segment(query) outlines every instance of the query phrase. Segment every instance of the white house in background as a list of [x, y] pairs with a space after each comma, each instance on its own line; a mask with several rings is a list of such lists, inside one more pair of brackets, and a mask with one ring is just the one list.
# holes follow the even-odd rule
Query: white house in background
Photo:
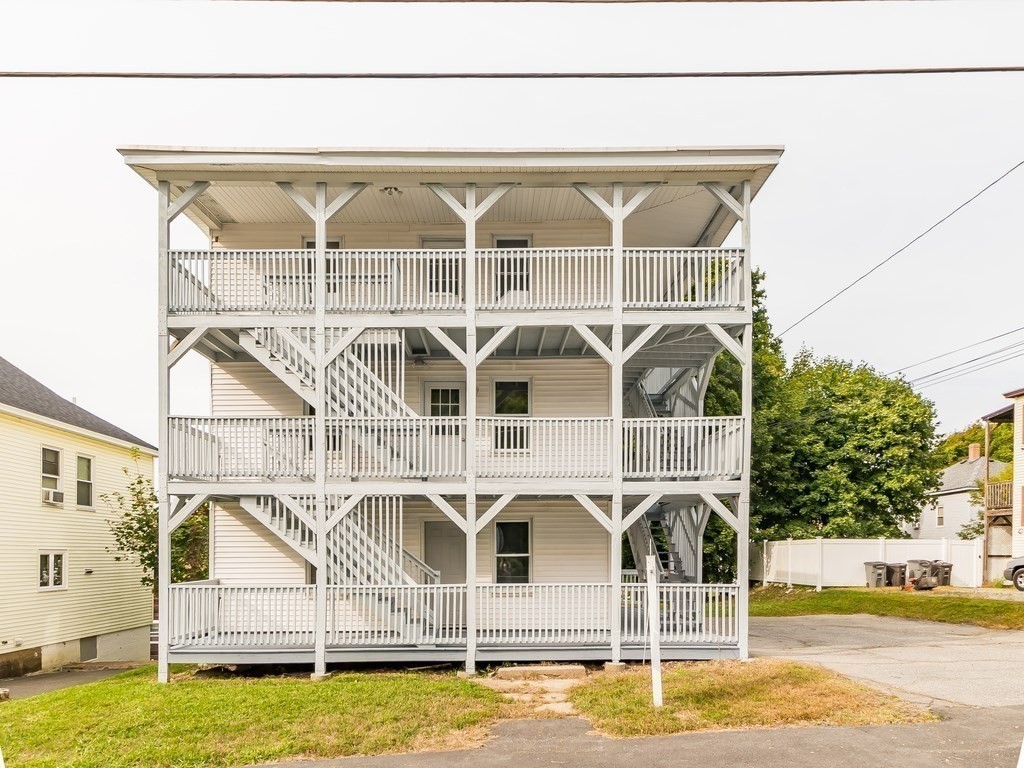
[[139, 452], [138, 470], [150, 478], [156, 448], [64, 399], [4, 359], [0, 357], [0, 678], [59, 667], [67, 663], [88, 660], [136, 660], [149, 658], [149, 634], [153, 610], [152, 590], [141, 585], [139, 567], [115, 558], [110, 527], [111, 513], [99, 497], [127, 487], [123, 468], [132, 466], [133, 450]]
[[[170, 532], [209, 500], [212, 510], [212, 580], [162, 586], [160, 674], [166, 680], [168, 662], [304, 662], [323, 674], [329, 661], [463, 661], [470, 672], [480, 660], [642, 658], [649, 646], [645, 586], [621, 568], [624, 535], [639, 563], [660, 541], [657, 573], [663, 655], [672, 659], [746, 656], [751, 370], [750, 203], [782, 155], [774, 147], [616, 150], [268, 150], [131, 147], [120, 149], [128, 165], [159, 191], [160, 396], [162, 575], [168, 576]], [[172, 367], [190, 350], [211, 361], [211, 415], [169, 414]], [[728, 585], [702, 583], [702, 534], [710, 514], [719, 514], [737, 533], [739, 580]], [[744, 365], [741, 413], [705, 418], [702, 404], [713, 362], [723, 350]], [[210, 237], [205, 250], [173, 250], [168, 224], [182, 212]], [[721, 246], [737, 223], [739, 247]]]
[[[1009, 491], [1012, 495], [1010, 502], [1012, 509], [1012, 558], [1024, 557], [1024, 508], [1024, 447], [1024, 398], [1024, 388], [1006, 393], [1004, 396], [1012, 401], [1012, 420], [1014, 433], [1013, 478]], [[999, 488], [993, 488], [997, 493], [992, 495], [1005, 499], [1005, 493], [998, 493]], [[996, 413], [992, 421], [998, 421], [999, 412]], [[1003, 418], [1009, 418], [1011, 414], [1005, 414]], [[998, 506], [1006, 506], [1004, 501]], [[992, 506], [997, 507], [995, 501]]]
[[[985, 464], [986, 458], [981, 456], [981, 444], [973, 443], [968, 446], [968, 457], [942, 470], [939, 489], [930, 495], [930, 501], [922, 508], [919, 522], [905, 527], [913, 538], [924, 539], [959, 538], [959, 532], [962, 526], [978, 519], [978, 515], [983, 511], [983, 506], [972, 503], [971, 493], [979, 494], [979, 483], [985, 484], [986, 478]], [[992, 460], [989, 464], [989, 472], [994, 476], [1006, 466], [1003, 462]]]

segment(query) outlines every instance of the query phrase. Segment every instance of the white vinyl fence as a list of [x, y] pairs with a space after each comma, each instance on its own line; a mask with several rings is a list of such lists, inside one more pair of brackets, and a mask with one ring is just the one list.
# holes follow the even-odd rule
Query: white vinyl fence
[[879, 561], [889, 563], [905, 563], [910, 559], [939, 560], [952, 563], [951, 586], [978, 587], [983, 585], [981, 540], [962, 541], [957, 539], [818, 539], [751, 542], [751, 579], [764, 582], [818, 587], [864, 586], [866, 582], [864, 562]]

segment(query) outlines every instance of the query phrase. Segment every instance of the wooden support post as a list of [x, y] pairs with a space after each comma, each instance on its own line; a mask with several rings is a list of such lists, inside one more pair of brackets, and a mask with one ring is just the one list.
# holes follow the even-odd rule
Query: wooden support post
[[158, 567], [157, 572], [159, 617], [158, 632], [158, 682], [167, 683], [169, 679], [169, 631], [172, 618], [170, 614], [171, 546], [169, 522], [170, 512], [168, 492], [168, 431], [170, 378], [169, 341], [167, 318], [169, 294], [170, 183], [161, 180], [158, 185], [158, 409], [159, 476], [157, 480], [158, 515]]
[[653, 706], [658, 707], [663, 706], [662, 676], [660, 649], [660, 613], [661, 609], [658, 592], [659, 588], [657, 560], [655, 555], [647, 555], [646, 560], [646, 589], [649, 633], [651, 656], [652, 692]]
[[[737, 507], [734, 511], [738, 515], [737, 548], [738, 604], [738, 626], [740, 659], [748, 659], [749, 645], [749, 532], [752, 440], [753, 326], [749, 322], [743, 331], [742, 352], [741, 410], [744, 428], [741, 486]], [[742, 189], [742, 242], [744, 250], [744, 282], [749, 308], [752, 295], [750, 247], [751, 238], [750, 223], [750, 210], [751, 190], [749, 181], [744, 181]]]
[[328, 557], [327, 552], [326, 446], [327, 379], [326, 318], [326, 291], [327, 184], [319, 181], [316, 185], [314, 219], [315, 257], [314, 275], [315, 279], [314, 291], [315, 295], [314, 364], [316, 389], [314, 457], [316, 518], [316, 554], [314, 679], [322, 679], [326, 674], [327, 600]]
[[612, 185], [612, 213], [611, 224], [612, 246], [612, 313], [611, 366], [612, 468], [613, 493], [612, 500], [611, 567], [612, 571], [611, 652], [613, 662], [621, 662], [622, 559], [624, 462], [623, 439], [623, 369], [624, 361], [623, 338], [623, 301], [624, 241], [623, 226], [625, 215], [623, 211], [623, 187], [620, 182]]
[[465, 239], [466, 255], [465, 276], [466, 334], [465, 349], [466, 397], [466, 524], [466, 600], [467, 642], [465, 666], [466, 674], [476, 674], [476, 659], [478, 624], [476, 584], [477, 580], [477, 520], [476, 497], [477, 475], [476, 457], [477, 379], [478, 350], [476, 320], [476, 225], [478, 217], [476, 185], [468, 184], [465, 191]]

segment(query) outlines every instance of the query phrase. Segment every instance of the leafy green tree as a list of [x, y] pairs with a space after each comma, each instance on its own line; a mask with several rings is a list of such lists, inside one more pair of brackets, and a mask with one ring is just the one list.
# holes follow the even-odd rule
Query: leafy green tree
[[[940, 466], [944, 468], [952, 465], [968, 457], [968, 448], [970, 444], [977, 443], [985, 447], [984, 425], [979, 421], [957, 432], [952, 433], [943, 437], [936, 448], [936, 459]], [[1010, 463], [1013, 459], [1013, 424], [993, 424], [990, 437], [990, 459]]]
[[[141, 582], [156, 589], [158, 566], [158, 503], [151, 480], [139, 473], [137, 461], [134, 469], [122, 468], [127, 484], [124, 492], [118, 491], [100, 495], [117, 517], [109, 524], [117, 546], [113, 550], [116, 560], [137, 562], [142, 568]], [[209, 523], [207, 506], [203, 505], [172, 533], [172, 581], [177, 582], [209, 578]]]

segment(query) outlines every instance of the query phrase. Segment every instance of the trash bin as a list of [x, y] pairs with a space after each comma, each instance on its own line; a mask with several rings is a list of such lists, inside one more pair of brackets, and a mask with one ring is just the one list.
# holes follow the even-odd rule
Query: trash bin
[[932, 562], [932, 568], [931, 575], [937, 579], [939, 586], [950, 586], [951, 582], [951, 575], [952, 563], [937, 560]]
[[888, 563], [886, 566], [886, 585], [889, 586], [901, 588], [905, 586], [907, 582], [907, 564], [903, 563]]
[[931, 575], [931, 570], [932, 564], [930, 560], [912, 559], [907, 562], [908, 568], [906, 573], [908, 582], [914, 581], [922, 577], [927, 577]]
[[877, 588], [884, 587], [886, 583], [886, 563], [879, 561], [864, 561], [866, 581], [866, 586], [872, 588]]

